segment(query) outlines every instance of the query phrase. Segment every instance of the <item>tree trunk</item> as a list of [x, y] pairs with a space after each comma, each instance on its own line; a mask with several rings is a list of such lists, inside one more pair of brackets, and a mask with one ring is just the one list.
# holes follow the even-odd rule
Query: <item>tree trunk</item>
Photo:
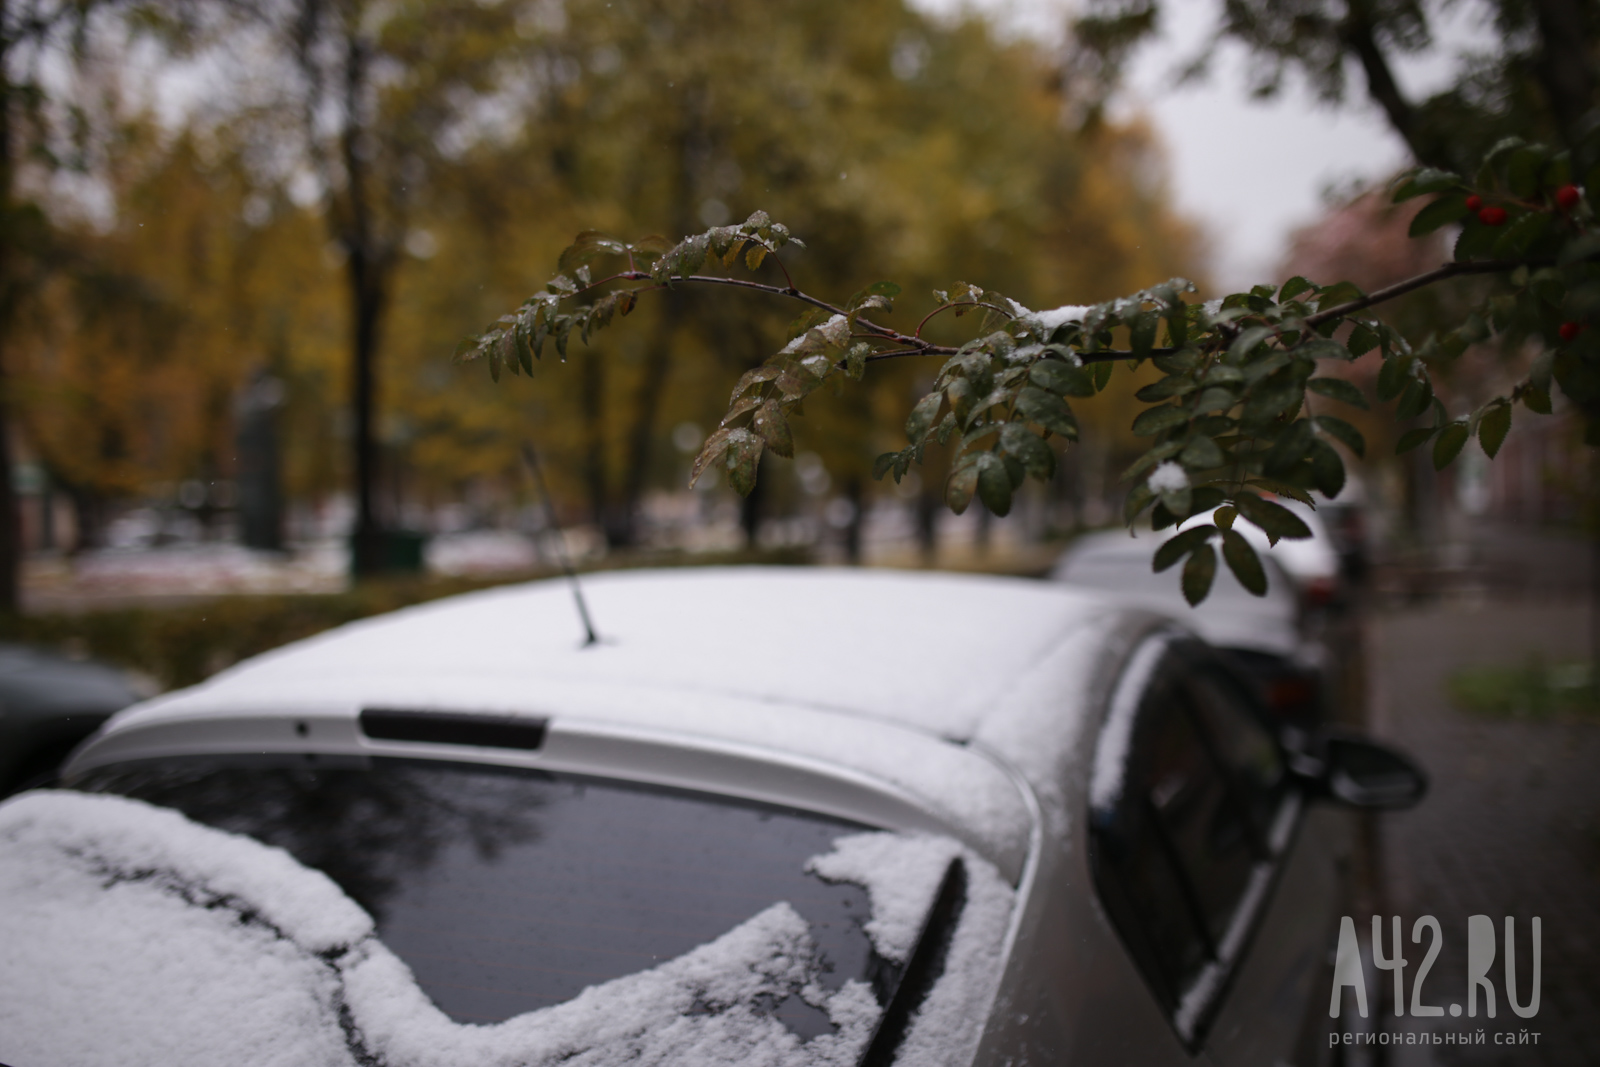
[[1417, 119], [1414, 107], [1404, 96], [1377, 41], [1370, 13], [1364, 0], [1352, 0], [1340, 31], [1343, 46], [1360, 62], [1366, 79], [1369, 97], [1382, 108], [1391, 126], [1404, 141], [1418, 162], [1444, 169], [1453, 169], [1460, 164], [1453, 158], [1447, 145], [1428, 135]]
[[591, 351], [583, 359], [580, 380], [580, 403], [584, 420], [584, 447], [583, 466], [584, 478], [589, 497], [592, 521], [601, 532], [607, 530], [609, 515], [605, 455], [604, 402], [604, 358], [599, 351]]
[[[340, 136], [340, 153], [345, 175], [342, 210], [329, 211], [344, 249], [352, 315], [351, 384], [356, 520], [352, 541], [352, 570], [356, 576], [374, 575], [391, 569], [387, 540], [377, 502], [380, 457], [376, 439], [377, 359], [389, 277], [394, 264], [393, 242], [384, 239], [374, 212], [367, 155], [360, 147], [368, 132], [364, 127], [362, 97], [367, 88], [366, 73], [369, 58], [357, 29], [351, 26], [347, 31], [342, 104], [345, 124]], [[399, 232], [399, 227], [390, 219], [387, 232]]]
[[1588, 57], [1583, 10], [1571, 0], [1530, 0], [1541, 35], [1541, 57], [1534, 65], [1534, 72], [1545, 92], [1553, 116], [1568, 146], [1576, 149], [1581, 139], [1583, 121], [1593, 104], [1596, 91], [1596, 75]]
[[[12, 401], [6, 347], [14, 314], [15, 290], [12, 275], [16, 268], [14, 252], [9, 243], [12, 227], [14, 174], [10, 107], [14, 91], [7, 76], [8, 50], [0, 41], [0, 613], [13, 614], [20, 610], [21, 535], [19, 509], [14, 484], [14, 457], [12, 449]], [[7, 25], [8, 2], [0, 0], [0, 26]]]
[[633, 548], [639, 541], [638, 518], [642, 496], [647, 485], [658, 411], [671, 364], [673, 342], [684, 314], [685, 294], [680, 291], [662, 293], [662, 309], [660, 321], [647, 349], [640, 383], [635, 397], [623, 492], [611, 524], [607, 531], [608, 544]]
[[352, 566], [356, 576], [373, 575], [389, 569], [383, 526], [377, 507], [376, 493], [379, 459], [375, 432], [376, 402], [376, 361], [379, 327], [384, 301], [381, 266], [370, 262], [370, 250], [362, 246], [348, 249], [348, 268], [353, 320], [351, 360], [351, 398], [353, 418], [353, 457], [356, 505], [356, 520], [352, 543]]

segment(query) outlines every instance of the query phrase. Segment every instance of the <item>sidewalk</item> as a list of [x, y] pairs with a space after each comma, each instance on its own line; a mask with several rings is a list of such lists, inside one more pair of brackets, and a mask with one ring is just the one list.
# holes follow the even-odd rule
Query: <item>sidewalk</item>
[[[1470, 716], [1449, 706], [1443, 680], [1461, 666], [1518, 662], [1537, 650], [1547, 659], [1583, 658], [1588, 648], [1588, 605], [1569, 596], [1558, 601], [1483, 599], [1377, 613], [1366, 622], [1365, 639], [1371, 732], [1412, 752], [1432, 774], [1432, 793], [1418, 809], [1379, 819], [1381, 878], [1388, 897], [1382, 912], [1403, 917], [1408, 990], [1428, 947], [1410, 942], [1411, 926], [1419, 916], [1433, 914], [1443, 929], [1443, 948], [1425, 984], [1424, 1003], [1465, 1006], [1467, 916], [1486, 913], [1495, 925], [1497, 953], [1490, 971], [1498, 998], [1496, 1019], [1459, 1017], [1391, 1019], [1392, 1028], [1464, 1033], [1486, 1030], [1484, 1045], [1391, 1049], [1391, 1067], [1412, 1064], [1600, 1064], [1600, 721], [1531, 721]], [[1530, 918], [1540, 916], [1543, 924], [1542, 1002], [1534, 1019], [1518, 1019], [1504, 1002], [1504, 919], [1516, 917], [1520, 999], [1528, 998]], [[1539, 1045], [1495, 1046], [1495, 1031], [1538, 1031]], [[1389, 988], [1393, 977], [1385, 971], [1380, 986]]]

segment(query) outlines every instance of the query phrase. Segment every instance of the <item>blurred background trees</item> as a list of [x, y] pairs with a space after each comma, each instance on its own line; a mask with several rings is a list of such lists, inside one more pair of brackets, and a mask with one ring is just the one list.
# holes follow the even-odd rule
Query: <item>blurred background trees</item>
[[[351, 529], [359, 572], [384, 566], [383, 530], [513, 522], [528, 493], [517, 450], [525, 438], [544, 451], [561, 512], [616, 548], [648, 542], [652, 510], [720, 506], [680, 490], [702, 427], [714, 425], [734, 377], [782, 345], [791, 311], [756, 298], [695, 307], [693, 294], [672, 293], [640, 305], [648, 323], [545, 358], [533, 380], [491, 390], [452, 364], [454, 344], [539, 284], [577, 230], [677, 235], [764, 209], [787, 221], [809, 246], [790, 264], [798, 284], [842, 292], [891, 276], [915, 292], [969, 278], [1019, 294], [1036, 306], [1100, 299], [1200, 267], [1197, 238], [1167, 207], [1160, 147], [1137, 123], [1082, 126], [1056, 57], [974, 19], [935, 21], [895, 0], [748, 5], [726, 0], [646, 0], [390, 5], [301, 2], [156, 8], [158, 36], [135, 37], [126, 18], [102, 18], [99, 58], [65, 95], [99, 124], [98, 153], [68, 182], [40, 171], [35, 183], [73, 263], [50, 276], [30, 311], [16, 389], [24, 446], [45, 477], [31, 529], [83, 547], [101, 542], [111, 517], [138, 502], [220, 535], [238, 501], [242, 415], [274, 423], [292, 538]], [[871, 372], [869, 389], [821, 399], [800, 426], [802, 463], [769, 479], [743, 516], [745, 530], [826, 501], [850, 545], [874, 493], [870, 459], [888, 446], [923, 367], [887, 365]], [[1076, 483], [1110, 490], [1128, 417], [1114, 396], [1083, 418], [1104, 442]]]

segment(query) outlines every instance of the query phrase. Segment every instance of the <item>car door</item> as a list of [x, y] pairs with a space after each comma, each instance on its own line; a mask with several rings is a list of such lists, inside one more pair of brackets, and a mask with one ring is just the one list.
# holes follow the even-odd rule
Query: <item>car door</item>
[[[1300, 859], [1316, 852], [1294, 847], [1304, 804], [1250, 689], [1203, 645], [1172, 631], [1155, 636], [1134, 653], [1115, 694], [1097, 746], [1090, 793], [1091, 863], [1098, 895], [1166, 1018], [1188, 1048], [1221, 1064], [1293, 1062], [1325, 927], [1327, 904], [1315, 882], [1318, 865]], [[1304, 973], [1284, 984], [1298, 966]]]

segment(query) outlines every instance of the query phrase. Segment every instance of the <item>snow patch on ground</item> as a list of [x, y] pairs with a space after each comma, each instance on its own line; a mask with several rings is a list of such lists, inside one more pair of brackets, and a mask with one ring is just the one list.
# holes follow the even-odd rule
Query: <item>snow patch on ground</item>
[[[591, 987], [568, 1002], [488, 1026], [454, 1023], [429, 1001], [406, 966], [374, 936], [372, 920], [325, 876], [252, 839], [200, 826], [173, 812], [124, 798], [41, 790], [0, 803], [0, 1058], [15, 1063], [176, 1067], [230, 1063], [292, 1067], [377, 1063], [387, 1067], [524, 1067], [558, 1063], [572, 1067], [651, 1064], [823, 1067], [856, 1063], [880, 1015], [869, 986], [853, 979], [831, 993], [820, 984], [822, 962], [803, 918], [786, 903], [775, 904], [706, 945], [652, 969]], [[968, 868], [968, 898], [947, 959], [946, 972], [915, 1019], [898, 1063], [918, 1067], [964, 1063], [977, 1045], [998, 981], [1012, 892], [991, 865], [948, 838], [875, 833], [840, 838], [835, 852], [811, 860], [810, 870], [867, 887], [874, 908], [867, 932], [884, 955], [907, 957], [949, 858], [961, 854]], [[836, 1031], [803, 1041], [761, 1007], [792, 996], [827, 1013]]]

